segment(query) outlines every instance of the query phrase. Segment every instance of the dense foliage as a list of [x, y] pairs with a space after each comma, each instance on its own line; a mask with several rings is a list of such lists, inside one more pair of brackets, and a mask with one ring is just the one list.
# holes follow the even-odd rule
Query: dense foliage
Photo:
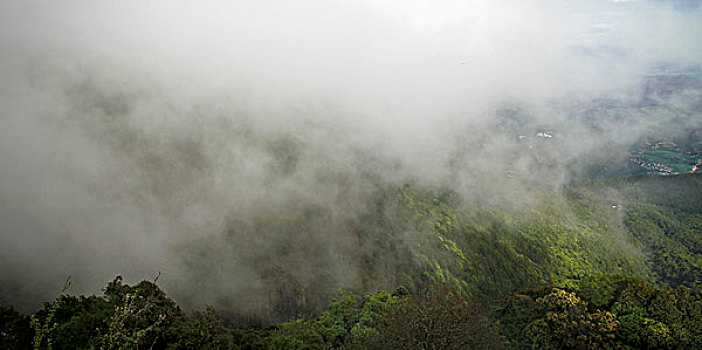
[[518, 292], [498, 304], [495, 309], [496, 317], [500, 322], [502, 331], [510, 347], [525, 349], [537, 348], [576, 349], [610, 348], [623, 349], [696, 349], [702, 342], [702, 292], [683, 287], [658, 289], [646, 283], [636, 282], [636, 278], [627, 278], [620, 276], [598, 276], [584, 280], [573, 289], [552, 286]]
[[105, 288], [103, 296], [77, 297], [62, 295], [31, 317], [31, 327], [28, 318], [8, 308], [2, 308], [1, 349], [176, 349], [483, 349], [696, 349], [702, 342], [702, 291], [686, 288], [656, 288], [634, 277], [599, 275], [580, 280], [573, 288], [554, 286], [523, 290], [485, 307], [448, 285], [429, 285], [413, 294], [401, 287], [392, 293], [382, 292], [361, 296], [348, 291], [340, 291], [319, 315], [272, 325], [264, 329], [244, 329], [225, 326], [225, 320], [210, 307], [204, 312], [185, 313], [152, 282], [143, 281], [134, 286], [123, 284], [119, 276]]

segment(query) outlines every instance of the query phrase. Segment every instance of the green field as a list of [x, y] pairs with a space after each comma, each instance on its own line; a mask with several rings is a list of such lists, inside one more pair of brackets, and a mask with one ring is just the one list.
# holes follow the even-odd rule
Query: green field
[[681, 173], [690, 172], [695, 164], [696, 164], [699, 158], [694, 155], [686, 154], [679, 151], [660, 149], [648, 149], [639, 151], [642, 158], [648, 163], [660, 163], [665, 165], [674, 169], [674, 172]]

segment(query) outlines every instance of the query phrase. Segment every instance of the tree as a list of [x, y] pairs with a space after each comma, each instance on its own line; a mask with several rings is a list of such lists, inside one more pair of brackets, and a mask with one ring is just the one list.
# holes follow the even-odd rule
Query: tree
[[0, 349], [16, 349], [20, 350], [25, 349], [32, 349], [32, 344], [33, 333], [30, 325], [29, 317], [21, 314], [11, 307], [0, 306]]
[[492, 320], [489, 319], [480, 305], [471, 302], [468, 297], [446, 286], [434, 286], [427, 292], [420, 295], [411, 295], [394, 306], [389, 308], [382, 314], [378, 326], [377, 335], [371, 343], [373, 348], [390, 349], [394, 348], [411, 349], [463, 349], [467, 348], [486, 349], [499, 349], [502, 345]]
[[616, 336], [619, 325], [615, 315], [607, 311], [599, 311], [589, 312], [586, 302], [582, 301], [576, 294], [559, 288], [553, 288], [549, 294], [536, 300], [545, 312], [545, 316], [530, 324], [525, 330], [531, 339], [534, 347], [544, 349], [605, 349], [621, 347], [616, 340]]

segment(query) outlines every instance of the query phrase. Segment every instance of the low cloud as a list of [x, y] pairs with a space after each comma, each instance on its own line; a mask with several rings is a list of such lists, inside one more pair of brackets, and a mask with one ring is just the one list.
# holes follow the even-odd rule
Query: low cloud
[[[525, 193], [513, 202], [530, 202], [524, 182], [552, 188], [554, 193], [606, 142], [634, 142], [653, 125], [699, 107], [699, 94], [663, 96], [671, 108], [637, 114], [621, 121], [605, 119], [595, 128], [587, 122], [588, 110], [608, 99], [631, 107], [645, 98], [645, 77], [674, 69], [688, 71], [702, 64], [701, 8], [691, 2], [535, 1], [295, 1], [202, 1], [99, 2], [71, 0], [67, 1], [5, 1], [0, 7], [0, 180], [0, 238], [2, 299], [32, 308], [55, 294], [68, 273], [73, 277], [75, 292], [96, 292], [115, 273], [136, 280], [162, 274], [160, 282], [180, 299], [196, 306], [211, 299], [229, 307], [245, 296], [264, 305], [266, 296], [260, 296], [270, 278], [295, 280], [308, 288], [321, 284], [321, 293], [343, 287], [358, 287], [358, 265], [347, 252], [354, 247], [353, 225], [379, 186], [412, 182], [451, 188], [468, 200], [499, 201], [507, 193]], [[539, 132], [553, 133], [552, 141], [537, 138]], [[506, 174], [524, 181], [499, 182]], [[699, 117], [691, 116], [688, 123], [699, 128]]]

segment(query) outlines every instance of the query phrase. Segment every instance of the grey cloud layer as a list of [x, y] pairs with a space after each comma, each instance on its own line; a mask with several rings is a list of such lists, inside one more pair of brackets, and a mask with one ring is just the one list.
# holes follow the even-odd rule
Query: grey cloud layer
[[[702, 19], [699, 6], [678, 7], [675, 2], [545, 1], [280, 1], [232, 2], [136, 1], [4, 1], [0, 6], [0, 109], [0, 237], [6, 300], [36, 292], [36, 300], [48, 299], [68, 273], [72, 274], [77, 292], [95, 291], [112, 275], [121, 273], [136, 280], [164, 271], [163, 283], [194, 303], [223, 295], [252, 295], [265, 285], [255, 264], [282, 249], [297, 249], [282, 260], [303, 279], [329, 274], [331, 287], [354, 286], [356, 269], [344, 252], [352, 243], [348, 229], [376, 184], [411, 180], [454, 187], [467, 197], [515, 189], [490, 180], [507, 169], [533, 171], [535, 159], [519, 155], [520, 144], [490, 128], [496, 109], [517, 104], [529, 110], [536, 125], [561, 125], [565, 135], [554, 157], [559, 160], [541, 180], [558, 185], [567, 179], [569, 162], [595, 149], [603, 136], [593, 134], [554, 105], [608, 96], [634, 98], [629, 88], [654, 65], [694, 66], [702, 63]], [[635, 132], [646, 126], [624, 125]], [[210, 262], [187, 258], [209, 256]]]

